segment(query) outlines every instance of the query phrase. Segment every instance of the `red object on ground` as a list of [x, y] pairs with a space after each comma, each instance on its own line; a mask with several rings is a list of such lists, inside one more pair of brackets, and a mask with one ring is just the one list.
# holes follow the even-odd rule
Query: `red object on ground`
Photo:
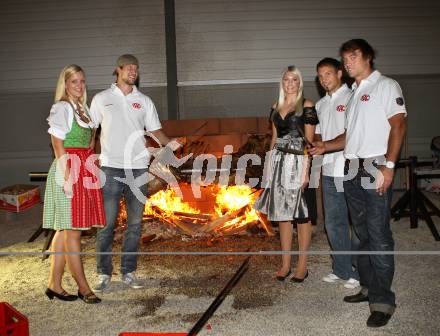
[[0, 336], [29, 336], [29, 326], [27, 317], [19, 312], [9, 304], [5, 302], [0, 302]]
[[119, 336], [166, 336], [164, 335], [173, 336], [185, 336], [188, 334], [186, 333], [146, 333], [128, 332], [120, 333]]

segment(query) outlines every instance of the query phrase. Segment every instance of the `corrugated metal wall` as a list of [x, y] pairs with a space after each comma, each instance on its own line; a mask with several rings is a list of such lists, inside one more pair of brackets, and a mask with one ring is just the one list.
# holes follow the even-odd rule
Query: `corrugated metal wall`
[[[343, 0], [335, 1], [313, 0], [309, 1], [275, 0], [176, 0], [176, 32], [179, 85], [226, 83], [260, 83], [276, 81], [282, 67], [294, 63], [299, 66], [307, 80], [313, 80], [315, 63], [324, 56], [337, 56], [337, 50], [342, 41], [361, 36], [369, 40], [379, 51], [378, 67], [385, 73], [399, 75], [440, 73], [440, 19], [440, 3], [435, 0], [416, 1], [408, 0], [372, 0], [367, 3]], [[136, 54], [141, 62], [141, 85], [146, 86], [163, 86], [166, 81], [164, 11], [163, 0], [133, 1], [111, 0], [79, 1], [55, 0], [3, 0], [0, 15], [1, 46], [0, 62], [5, 65], [0, 80], [0, 92], [30, 90], [52, 90], [59, 70], [66, 64], [78, 63], [87, 70], [89, 88], [105, 88], [112, 79], [111, 75], [116, 56], [128, 52]]]
[[232, 0], [190, 0], [176, 2], [176, 18], [178, 73], [180, 85], [206, 84], [215, 83], [243, 83], [272, 81], [277, 80], [281, 69], [286, 65], [295, 64], [299, 66], [307, 80], [313, 80], [315, 73], [315, 65], [323, 56], [336, 56], [341, 43], [351, 38], [360, 37], [365, 38], [381, 52], [377, 64], [384, 73], [401, 75], [406, 74], [421, 74], [440, 73], [440, 38], [440, 3], [435, 0], [418, 1], [406, 0], [381, 0], [359, 1], [345, 0], [331, 1], [317, 0], [303, 1], [281, 0], [277, 1], [255, 0], [236, 1]]
[[[396, 77], [402, 85], [409, 108], [409, 153], [425, 156], [429, 154], [429, 141], [438, 131], [439, 118], [437, 97], [440, 87], [440, 2], [436, 0], [372, 0], [365, 2], [342, 0], [329, 1], [323, 0], [175, 0], [180, 118], [216, 117], [265, 116], [276, 94], [276, 84], [282, 67], [294, 63], [300, 67], [306, 80], [305, 87], [306, 96], [314, 100], [318, 98], [314, 83], [315, 65], [323, 56], [336, 56], [340, 44], [350, 38], [365, 37], [378, 51], [377, 65], [382, 72]], [[45, 119], [51, 106], [57, 77], [62, 67], [71, 63], [79, 63], [86, 71], [90, 97], [99, 90], [106, 89], [114, 79], [112, 75], [116, 58], [123, 53], [132, 53], [139, 57], [141, 64], [141, 89], [152, 97], [162, 119], [167, 119], [165, 39], [164, 0], [0, 0], [0, 63], [3, 67], [0, 79], [0, 113], [5, 120], [0, 127], [0, 185], [26, 181], [28, 172], [32, 170], [46, 170], [52, 158]]]
[[76, 63], [85, 69], [88, 79], [89, 88], [105, 88], [113, 81], [112, 73], [115, 67], [115, 58], [124, 53], [132, 53], [139, 57], [141, 64], [141, 85], [146, 86], [160, 86], [166, 83], [164, 12], [162, 0], [151, 0], [147, 1], [137, 0], [126, 1], [118, 0], [95, 0], [91, 1], [81, 0], [2, 0], [0, 14], [0, 42], [1, 46], [0, 62], [3, 66], [2, 76], [0, 76], [0, 92], [35, 91], [54, 91], [56, 79], [61, 69], [67, 64]]

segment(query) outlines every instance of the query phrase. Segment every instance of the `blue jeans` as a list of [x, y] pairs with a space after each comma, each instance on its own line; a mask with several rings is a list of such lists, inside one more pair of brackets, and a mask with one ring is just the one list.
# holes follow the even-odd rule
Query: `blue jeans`
[[[142, 199], [140, 201], [138, 198], [127, 184], [114, 178], [126, 178], [126, 174], [124, 169], [113, 168], [109, 167], [100, 167], [107, 178], [103, 187], [103, 191], [104, 205], [107, 225], [102, 229], [98, 230], [96, 242], [96, 248], [97, 252], [111, 252], [113, 243], [115, 223], [118, 214], [121, 197], [124, 196], [127, 214], [127, 227], [124, 234], [122, 252], [137, 252], [140, 238], [142, 220], [145, 204]], [[111, 255], [97, 255], [97, 273], [111, 276], [113, 268]], [[124, 274], [135, 271], [137, 267], [137, 255], [123, 254], [121, 258], [121, 273]], [[127, 171], [132, 172], [134, 179], [147, 172], [147, 169], [135, 169]], [[147, 191], [146, 174], [145, 175], [144, 184], [137, 189], [145, 196]]]
[[[391, 185], [385, 194], [381, 195], [373, 188], [365, 188], [365, 181], [373, 181], [373, 176], [369, 173], [360, 165], [355, 177], [350, 180], [344, 181], [344, 188], [351, 217], [353, 226], [359, 238], [360, 242], [359, 250], [371, 252], [374, 251], [394, 251], [394, 242], [390, 226], [390, 207], [392, 192]], [[392, 314], [395, 306], [395, 295], [391, 289], [394, 273], [394, 255], [373, 254], [371, 255], [359, 255], [358, 260], [358, 269], [360, 277], [360, 283], [368, 292], [371, 311], [380, 311]], [[346, 175], [348, 167], [346, 163]]]
[[[332, 251], [357, 251], [359, 247], [359, 240], [353, 230], [350, 234], [350, 228], [347, 205], [344, 192], [337, 190], [337, 185], [342, 186], [343, 177], [333, 177], [323, 175], [322, 181], [324, 209], [325, 211], [325, 226], [327, 234]], [[358, 273], [352, 269], [357, 263], [357, 256], [337, 254], [332, 256], [333, 260], [332, 270], [335, 275], [342, 279], [346, 280], [350, 278], [359, 279]]]

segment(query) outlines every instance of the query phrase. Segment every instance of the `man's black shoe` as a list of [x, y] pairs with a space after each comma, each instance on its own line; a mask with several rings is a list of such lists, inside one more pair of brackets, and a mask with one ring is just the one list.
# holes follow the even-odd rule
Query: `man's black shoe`
[[367, 321], [367, 326], [370, 327], [381, 327], [386, 325], [391, 317], [391, 315], [389, 314], [377, 311], [373, 311]]
[[347, 296], [345, 296], [343, 300], [346, 302], [350, 303], [354, 303], [365, 302], [369, 300], [368, 296], [363, 294], [364, 293], [360, 292], [358, 294]]

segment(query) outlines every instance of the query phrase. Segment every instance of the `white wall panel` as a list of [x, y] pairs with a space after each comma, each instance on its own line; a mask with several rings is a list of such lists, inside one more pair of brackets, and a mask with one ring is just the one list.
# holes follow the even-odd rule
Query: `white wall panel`
[[252, 81], [259, 82], [276, 81], [282, 68], [293, 63], [299, 66], [307, 80], [312, 80], [315, 75], [315, 65], [322, 58], [328, 56], [337, 57], [339, 45], [348, 39], [360, 37], [367, 39], [378, 52], [377, 66], [383, 73], [400, 75], [440, 73], [440, 64], [438, 60], [440, 53], [440, 3], [435, 0], [416, 1], [408, 0], [373, 0], [366, 2], [361, 2], [342, 0], [335, 1], [313, 0], [309, 1], [275, 0], [270, 1], [260, 0], [189, 0], [176, 2], [176, 20], [178, 75], [179, 85], [210, 84], [219, 81], [235, 83]]
[[113, 80], [112, 73], [114, 69], [116, 58], [123, 53], [134, 53], [139, 59], [141, 64], [140, 77], [142, 86], [162, 86], [166, 81], [165, 38], [163, 0], [140, 1], [102, 0], [89, 1], [81, 0], [74, 1], [62, 0], [2, 0], [0, 15], [0, 63], [5, 64], [0, 79], [0, 92], [33, 91], [47, 91], [54, 90], [56, 79], [61, 69], [67, 64], [76, 63], [83, 67], [87, 73], [89, 87], [99, 89], [107, 87]]

